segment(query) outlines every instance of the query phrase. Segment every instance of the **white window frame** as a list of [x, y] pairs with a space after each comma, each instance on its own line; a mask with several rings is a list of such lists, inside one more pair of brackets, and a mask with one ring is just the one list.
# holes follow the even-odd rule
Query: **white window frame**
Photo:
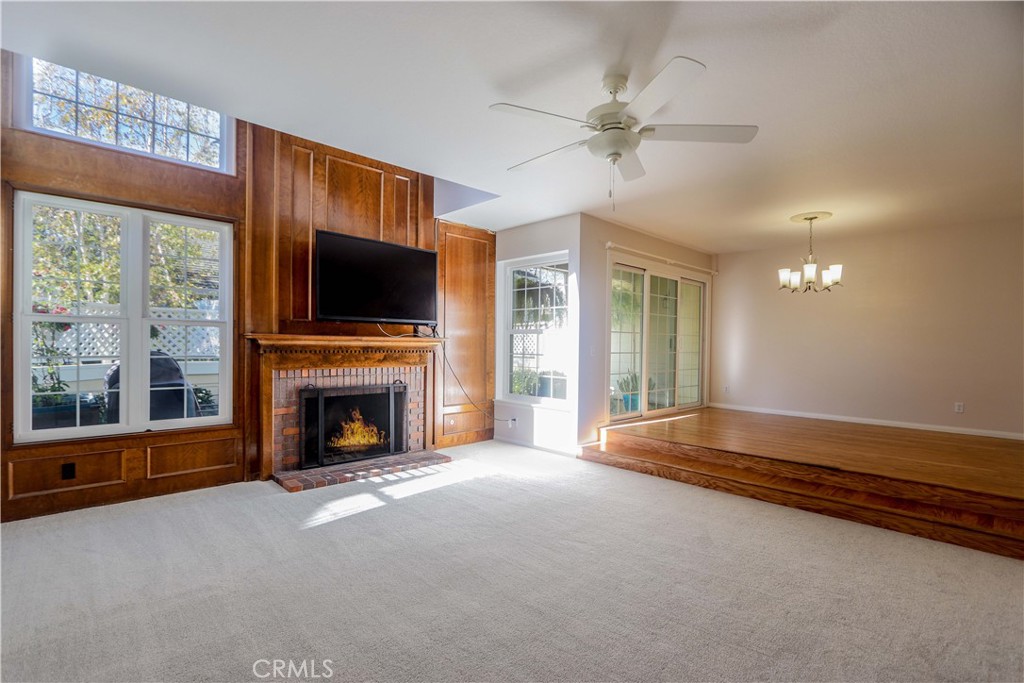
[[[608, 351], [605, 358], [604, 387], [611, 387], [611, 349], [612, 313], [611, 309], [612, 289], [612, 272], [616, 264], [644, 272], [644, 289], [642, 329], [643, 351], [641, 357], [641, 377], [647, 377], [649, 357], [647, 345], [649, 341], [650, 279], [651, 275], [678, 280], [684, 279], [702, 284], [701, 321], [700, 397], [698, 402], [651, 411], [646, 409], [648, 388], [646, 381], [640, 382], [640, 411], [612, 417], [610, 403], [606, 398], [604, 408], [604, 420], [607, 425], [613, 422], [657, 416], [708, 405], [708, 383], [710, 359], [710, 313], [712, 276], [708, 273], [703, 273], [679, 266], [671, 265], [625, 252], [609, 249], [606, 267], [606, 311], [605, 338], [608, 342]], [[677, 330], [681, 320], [677, 318]]]
[[[231, 175], [235, 175], [235, 163], [236, 129], [235, 120], [220, 111], [220, 144], [221, 158], [219, 167], [214, 167], [109, 143], [77, 136], [34, 125], [33, 108], [33, 72], [32, 57], [16, 54], [14, 58], [13, 73], [14, 94], [13, 115], [13, 123], [15, 127], [53, 137], [167, 162], [203, 170]], [[60, 65], [70, 69], [75, 67]], [[131, 85], [118, 82], [122, 85]]]
[[572, 295], [574, 289], [572, 285], [572, 263], [567, 250], [503, 261], [499, 266], [502, 270], [496, 297], [497, 319], [500, 323], [496, 353], [496, 371], [500, 379], [498, 383], [498, 394], [501, 400], [536, 406], [545, 406], [564, 410], [575, 404], [576, 396], [578, 364], [565, 369], [566, 379], [566, 399], [558, 398], [515, 394], [511, 392], [509, 376], [510, 368], [510, 336], [513, 329], [512, 312], [513, 271], [525, 268], [547, 266], [563, 263], [569, 263], [570, 271], [566, 294], [568, 299], [568, 319], [566, 333], [572, 335], [577, 326], [578, 306]]
[[[14, 368], [14, 439], [17, 444], [230, 424], [233, 420], [233, 357], [234, 335], [233, 298], [233, 224], [38, 193], [16, 191], [14, 205], [14, 336], [13, 340]], [[32, 270], [33, 208], [36, 204], [122, 216], [120, 313], [116, 316], [80, 316], [73, 322], [119, 322], [122, 327], [120, 364], [127, 378], [121, 385], [118, 423], [32, 430], [31, 381], [32, 323], [40, 315], [33, 313], [30, 281]], [[148, 224], [153, 221], [218, 231], [219, 237], [221, 300], [221, 317], [216, 320], [188, 320], [187, 324], [220, 328], [221, 339], [218, 386], [218, 415], [149, 420], [149, 385], [150, 381], [149, 326], [151, 322], [181, 324], [177, 319], [154, 319], [149, 316]]]

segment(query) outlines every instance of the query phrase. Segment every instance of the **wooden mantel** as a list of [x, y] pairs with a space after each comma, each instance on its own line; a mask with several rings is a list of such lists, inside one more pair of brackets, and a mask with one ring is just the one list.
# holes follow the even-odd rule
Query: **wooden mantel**
[[333, 367], [423, 366], [425, 370], [426, 444], [428, 449], [433, 447], [432, 411], [434, 386], [434, 353], [441, 345], [444, 339], [431, 337], [388, 337], [324, 336], [256, 333], [244, 335], [246, 339], [254, 343], [258, 356], [259, 438], [260, 479], [268, 480], [273, 474], [273, 437], [272, 430], [274, 403], [273, 388], [273, 373], [278, 370]]
[[373, 352], [396, 353], [423, 351], [432, 351], [444, 341], [438, 337], [333, 336], [323, 335], [319, 336], [284, 334], [256, 334], [244, 335], [256, 343], [260, 353], [329, 353]]

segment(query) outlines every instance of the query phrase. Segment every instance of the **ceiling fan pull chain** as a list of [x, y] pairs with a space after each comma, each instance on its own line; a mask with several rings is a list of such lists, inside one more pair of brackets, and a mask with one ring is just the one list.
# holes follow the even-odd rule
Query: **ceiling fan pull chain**
[[615, 184], [615, 177], [614, 173], [615, 169], [615, 161], [610, 159], [609, 168], [609, 197], [611, 200], [613, 213], [615, 210], [615, 198], [614, 194]]

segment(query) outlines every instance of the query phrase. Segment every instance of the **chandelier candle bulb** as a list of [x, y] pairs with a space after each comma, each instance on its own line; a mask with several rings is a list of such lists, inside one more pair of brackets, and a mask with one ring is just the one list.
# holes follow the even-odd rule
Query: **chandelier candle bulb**
[[832, 264], [828, 267], [832, 274], [833, 284], [841, 284], [841, 280], [842, 272], [843, 267], [842, 264]]
[[800, 271], [793, 271], [790, 276], [789, 288], [793, 290], [798, 290], [800, 286], [801, 275]]
[[791, 270], [788, 268], [778, 269], [779, 283], [780, 288], [788, 288], [790, 283], [790, 276]]
[[817, 272], [816, 263], [806, 263], [803, 267], [803, 279], [805, 284], [810, 284], [815, 282]]
[[822, 272], [822, 280], [823, 288], [828, 289], [833, 285], [833, 274], [830, 267]]

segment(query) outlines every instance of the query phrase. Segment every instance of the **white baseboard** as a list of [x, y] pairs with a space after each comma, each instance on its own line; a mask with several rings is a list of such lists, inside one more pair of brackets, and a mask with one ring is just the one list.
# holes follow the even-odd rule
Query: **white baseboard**
[[966, 428], [960, 428], [944, 425], [935, 425], [834, 415], [770, 409], [766, 408], [716, 403], [708, 403], [709, 407], [731, 410], [809, 418], [855, 423], [952, 433], [1017, 440], [1024, 440], [1024, 433], [1020, 433]]

